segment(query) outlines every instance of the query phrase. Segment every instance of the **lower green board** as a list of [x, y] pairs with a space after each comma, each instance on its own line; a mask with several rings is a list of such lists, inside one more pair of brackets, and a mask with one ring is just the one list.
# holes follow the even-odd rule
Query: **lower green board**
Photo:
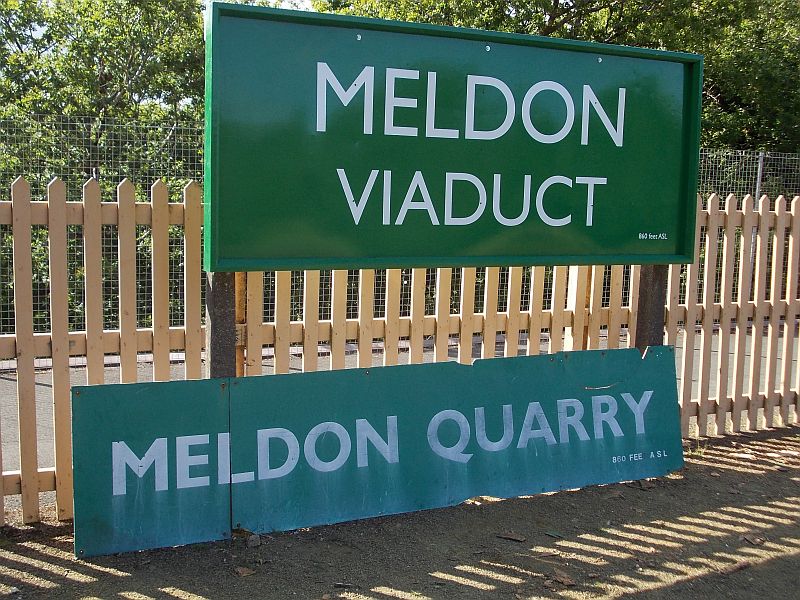
[[[89, 555], [223, 538], [235, 527], [266, 532], [453, 505], [475, 495], [507, 497], [664, 475], [683, 466], [673, 348], [654, 347], [642, 359], [636, 350], [594, 351], [479, 361], [472, 366], [444, 363], [194, 382], [76, 388], [73, 393], [76, 553]], [[120, 442], [130, 451], [127, 463], [120, 458]], [[167, 473], [159, 479], [159, 466]]]

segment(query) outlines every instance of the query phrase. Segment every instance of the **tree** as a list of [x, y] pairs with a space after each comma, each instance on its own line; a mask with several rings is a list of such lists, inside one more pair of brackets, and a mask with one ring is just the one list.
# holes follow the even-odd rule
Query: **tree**
[[313, 0], [314, 9], [355, 15], [522, 33], [705, 54], [702, 143], [706, 145], [793, 152], [800, 152], [800, 95], [794, 92], [800, 67], [800, 13], [794, 0], [603, 0]]
[[53, 0], [47, 2], [28, 0], [6, 0], [0, 10], [0, 44], [7, 59], [0, 64], [0, 79], [4, 84], [0, 89], [3, 104], [38, 113], [92, 115], [101, 118], [112, 116], [140, 117], [147, 111], [165, 112], [196, 117], [201, 106], [203, 86], [203, 31], [201, 5], [195, 0]]

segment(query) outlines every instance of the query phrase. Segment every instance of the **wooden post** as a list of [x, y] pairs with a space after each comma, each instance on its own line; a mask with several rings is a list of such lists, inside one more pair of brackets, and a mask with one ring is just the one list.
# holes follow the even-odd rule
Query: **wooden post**
[[668, 265], [643, 265], [640, 272], [635, 345], [643, 355], [648, 345], [663, 345], [666, 293]]
[[206, 370], [208, 378], [231, 377], [236, 376], [236, 342], [235, 319], [235, 274], [223, 272], [208, 272], [207, 277], [206, 304], [206, 330], [207, 334], [206, 353]]

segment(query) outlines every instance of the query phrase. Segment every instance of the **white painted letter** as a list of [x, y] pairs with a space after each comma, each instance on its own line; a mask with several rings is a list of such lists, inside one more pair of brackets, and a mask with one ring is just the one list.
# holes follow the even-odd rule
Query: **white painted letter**
[[619, 88], [618, 95], [618, 100], [617, 123], [616, 127], [612, 126], [609, 118], [592, 89], [589, 85], [583, 85], [583, 91], [581, 137], [581, 145], [588, 145], [589, 119], [589, 109], [590, 103], [597, 113], [616, 146], [623, 147], [624, 121], [626, 88]]
[[176, 438], [176, 485], [177, 489], [209, 486], [210, 480], [209, 476], [190, 477], [189, 468], [195, 465], [207, 465], [209, 461], [208, 454], [189, 455], [189, 447], [196, 445], [207, 445], [209, 442], [209, 437], [206, 433], [205, 435], [180, 436]]
[[395, 463], [399, 462], [398, 440], [397, 427], [397, 416], [387, 416], [387, 439], [383, 440], [377, 432], [366, 419], [356, 419], [357, 463], [358, 467], [368, 467], [368, 460], [367, 441], [371, 442], [374, 448], [385, 458], [388, 463]]
[[113, 495], [126, 495], [126, 466], [130, 467], [138, 478], [142, 478], [148, 469], [155, 464], [155, 491], [164, 491], [168, 489], [167, 443], [167, 438], [157, 438], [146, 452], [143, 458], [139, 459], [123, 441], [112, 442], [112, 481]]
[[[503, 81], [493, 77], [485, 76], [467, 75], [465, 139], [473, 139], [490, 140], [500, 138], [509, 130], [513, 122], [515, 114], [515, 101], [511, 90]], [[475, 130], [475, 94], [477, 85], [493, 87], [502, 93], [506, 101], [506, 113], [505, 118], [501, 125], [492, 130]]]
[[[539, 142], [547, 144], [553, 144], [561, 141], [568, 135], [574, 123], [575, 110], [573, 101], [567, 89], [562, 85], [553, 81], [540, 81], [532, 86], [527, 92], [523, 99], [522, 108], [522, 119], [526, 130], [533, 139]], [[545, 90], [549, 90], [557, 93], [563, 99], [566, 109], [566, 115], [564, 124], [560, 130], [553, 134], [544, 134], [537, 130], [532, 121], [530, 113], [531, 104], [535, 96], [540, 92]]]
[[[585, 441], [590, 439], [581, 421], [584, 413], [584, 408], [581, 402], [576, 399], [560, 399], [557, 401], [560, 437], [560, 444], [569, 443], [569, 427], [573, 428], [577, 434], [579, 439]], [[572, 415], [568, 414], [569, 407], [573, 409]]]
[[511, 405], [502, 405], [503, 425], [503, 434], [500, 440], [496, 442], [489, 441], [486, 433], [484, 407], [479, 407], [475, 408], [475, 416], [476, 438], [479, 446], [483, 449], [489, 451], [499, 451], [503, 450], [509, 446], [513, 437], [513, 417]]
[[[307, 462], [314, 469], [321, 472], [330, 472], [339, 469], [346, 461], [350, 455], [351, 447], [351, 441], [349, 435], [343, 426], [334, 422], [323, 422], [311, 429], [306, 438], [304, 445], [304, 454]], [[316, 445], [318, 438], [327, 433], [332, 433], [339, 439], [339, 451], [336, 457], [330, 461], [324, 461], [320, 459], [316, 453]]]
[[254, 481], [254, 471], [231, 474], [230, 453], [230, 433], [218, 433], [218, 484], [223, 485]]
[[[299, 458], [299, 447], [298, 440], [291, 431], [283, 428], [258, 429], [257, 434], [258, 480], [279, 478], [289, 474], [295, 467]], [[274, 438], [282, 440], [287, 445], [287, 457], [285, 461], [281, 466], [274, 468], [270, 467], [270, 440]]]
[[572, 180], [566, 177], [557, 175], [548, 178], [542, 183], [537, 192], [536, 203], [537, 212], [542, 221], [546, 224], [555, 227], [568, 225], [571, 221], [571, 214], [559, 219], [552, 218], [545, 212], [543, 204], [543, 197], [546, 190], [551, 186], [558, 183], [572, 188]]
[[501, 181], [501, 174], [494, 174], [493, 181], [493, 213], [496, 220], [501, 224], [507, 226], [515, 226], [523, 223], [529, 214], [530, 202], [530, 197], [531, 175], [524, 175], [524, 181], [523, 204], [521, 212], [519, 216], [513, 219], [509, 219], [503, 216], [500, 209]]
[[[518, 441], [517, 448], [526, 448], [530, 439], [539, 438], [544, 438], [547, 444], [551, 445], [556, 443], [553, 433], [539, 402], [531, 402], [528, 406]], [[534, 421], [536, 421], [538, 428], [533, 430]]]
[[[470, 438], [470, 426], [465, 416], [457, 410], [445, 410], [436, 414], [431, 420], [428, 426], [427, 432], [428, 442], [432, 450], [438, 455], [444, 458], [458, 462], [465, 463], [469, 461], [473, 455], [462, 451], [466, 448]], [[450, 447], [446, 447], [442, 445], [438, 437], [439, 426], [446, 420], [452, 420], [459, 426], [459, 439], [455, 446]]]
[[591, 177], [576, 177], [575, 181], [579, 184], [587, 184], [588, 188], [586, 220], [586, 226], [592, 226], [593, 220], [594, 187], [596, 185], [605, 185], [607, 182], [607, 178]]
[[326, 132], [327, 116], [327, 93], [326, 82], [330, 85], [344, 106], [348, 105], [363, 86], [365, 91], [364, 100], [363, 134], [372, 134], [373, 130], [374, 67], [366, 66], [346, 91], [326, 63], [318, 61], [317, 66], [317, 132]]
[[384, 225], [391, 225], [391, 188], [392, 172], [389, 170], [385, 170], [383, 174], [383, 200], [382, 223]]
[[[467, 173], [455, 173], [447, 172], [445, 182], [445, 197], [444, 220], [444, 225], [468, 225], [473, 223], [478, 220], [483, 213], [487, 202], [487, 196], [485, 188], [479, 178], [474, 175]], [[472, 184], [478, 190], [478, 204], [475, 210], [471, 215], [464, 217], [452, 217], [453, 193], [453, 181], [466, 181]]]
[[418, 132], [416, 127], [394, 126], [394, 109], [398, 107], [413, 108], [417, 107], [417, 98], [395, 97], [395, 80], [399, 78], [406, 79], [419, 79], [419, 71], [413, 70], [390, 68], [386, 68], [385, 119], [385, 128], [384, 130], [386, 135], [410, 136], [417, 136]]
[[427, 89], [426, 112], [426, 129], [425, 136], [431, 138], [448, 138], [455, 139], [459, 137], [459, 131], [455, 129], [444, 128], [440, 129], [435, 127], [435, 122], [436, 82], [437, 72], [428, 72]]
[[645, 429], [643, 416], [654, 391], [650, 390], [644, 392], [638, 403], [630, 393], [622, 393], [621, 396], [633, 413], [635, 418], [636, 434], [645, 434]]
[[[613, 396], [607, 395], [601, 395], [599, 396], [592, 396], [592, 405], [594, 432], [595, 439], [602, 439], [604, 436], [603, 423], [608, 425], [614, 437], [622, 437], [623, 433], [615, 417], [618, 407], [616, 400]], [[604, 405], [609, 410], [603, 411]]]
[[[359, 201], [356, 203], [352, 189], [344, 169], [337, 169], [338, 176], [355, 224], [358, 225], [366, 205], [368, 199], [374, 186], [379, 170], [372, 170], [364, 189], [361, 194]], [[384, 204], [387, 202], [384, 196]], [[384, 206], [384, 213], [387, 208]]]
[[[439, 221], [434, 208], [431, 198], [421, 171], [416, 171], [412, 179], [395, 223], [397, 225], [402, 225], [408, 210], [427, 210], [430, 220], [433, 225], [439, 225]], [[422, 199], [421, 201], [412, 201], [417, 189], [419, 189]]]

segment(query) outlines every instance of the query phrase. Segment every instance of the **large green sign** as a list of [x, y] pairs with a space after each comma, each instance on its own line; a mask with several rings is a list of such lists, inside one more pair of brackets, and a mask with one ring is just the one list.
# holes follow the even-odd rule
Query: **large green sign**
[[206, 101], [206, 268], [217, 271], [313, 268], [393, 267], [504, 264], [654, 263], [691, 261], [693, 252], [702, 57], [694, 55], [471, 30], [275, 10], [215, 3], [210, 6], [207, 30]]
[[204, 381], [82, 387], [73, 389], [76, 554], [85, 556], [229, 537], [232, 526], [266, 532], [451, 505], [477, 495], [506, 497], [662, 475], [683, 466], [672, 348], [656, 346], [641, 359], [637, 350], [596, 351], [478, 361], [472, 367], [448, 363]]

